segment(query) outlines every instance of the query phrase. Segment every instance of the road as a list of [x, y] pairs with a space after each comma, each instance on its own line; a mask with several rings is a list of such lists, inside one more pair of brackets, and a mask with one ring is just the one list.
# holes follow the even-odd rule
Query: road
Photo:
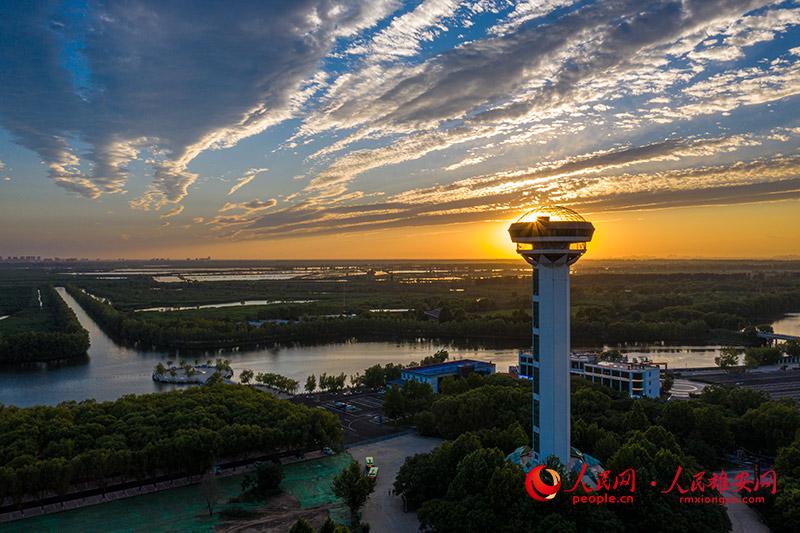
[[406, 457], [430, 451], [441, 443], [441, 439], [422, 437], [415, 434], [408, 434], [378, 442], [349, 448], [348, 452], [363, 466], [365, 457], [372, 456], [380, 470], [375, 490], [362, 511], [362, 519], [370, 524], [371, 531], [386, 533], [407, 533], [417, 531], [419, 527], [416, 513], [403, 511], [401, 498], [390, 494], [396, 476]]
[[[762, 522], [758, 513], [751, 507], [743, 503], [727, 503], [726, 508], [727, 514], [732, 524], [732, 533], [770, 533], [770, 529]], [[737, 497], [742, 495], [734, 491], [732, 486], [726, 491], [722, 491], [722, 495], [726, 497]], [[727, 472], [730, 479], [733, 479], [741, 470], [732, 470]]]

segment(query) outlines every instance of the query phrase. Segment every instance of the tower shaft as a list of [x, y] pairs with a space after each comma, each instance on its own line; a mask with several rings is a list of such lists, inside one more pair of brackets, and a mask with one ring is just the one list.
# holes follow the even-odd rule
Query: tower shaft
[[533, 381], [533, 457], [540, 463], [555, 455], [564, 466], [569, 464], [571, 452], [570, 437], [570, 299], [569, 281], [570, 267], [586, 252], [586, 244], [593, 238], [594, 226], [572, 210], [558, 206], [538, 206], [509, 226], [509, 234], [519, 253], [533, 267], [532, 326], [532, 354], [519, 354], [519, 376]]
[[532, 299], [533, 322], [532, 327], [532, 348], [534, 373], [533, 392], [533, 449], [541, 462], [553, 454], [565, 465], [569, 463], [570, 451], [570, 309], [569, 264], [560, 261], [554, 264], [540, 263], [533, 270], [534, 287]]

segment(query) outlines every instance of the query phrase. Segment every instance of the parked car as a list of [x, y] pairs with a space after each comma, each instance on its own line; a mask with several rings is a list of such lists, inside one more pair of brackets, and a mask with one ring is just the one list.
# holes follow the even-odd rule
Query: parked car
[[331, 456], [336, 454], [336, 452], [329, 447], [325, 447], [322, 449], [322, 453], [327, 456]]
[[372, 456], [368, 456], [367, 458], [366, 456], [365, 462], [368, 468], [374, 467], [375, 465], [374, 459]]
[[369, 469], [367, 476], [370, 479], [374, 480], [376, 479], [378, 475], [379, 469], [377, 466], [374, 466]]

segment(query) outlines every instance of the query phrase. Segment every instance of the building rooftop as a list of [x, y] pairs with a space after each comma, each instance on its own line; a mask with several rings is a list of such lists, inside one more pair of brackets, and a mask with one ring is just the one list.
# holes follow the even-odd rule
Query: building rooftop
[[432, 376], [452, 373], [463, 367], [471, 366], [476, 367], [494, 367], [494, 363], [469, 359], [460, 359], [436, 364], [417, 367], [404, 368], [403, 371], [425, 376]]
[[646, 363], [620, 362], [604, 361], [600, 361], [595, 363], [589, 363], [598, 366], [615, 369], [632, 370], [638, 370], [650, 368], [658, 368], [658, 366], [653, 364]]

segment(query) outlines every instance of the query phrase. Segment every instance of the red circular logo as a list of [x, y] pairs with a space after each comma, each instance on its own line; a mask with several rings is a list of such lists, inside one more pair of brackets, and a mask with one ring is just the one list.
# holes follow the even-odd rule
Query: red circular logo
[[[543, 465], [539, 465], [531, 470], [526, 476], [525, 487], [530, 497], [538, 501], [544, 502], [553, 499], [560, 488], [561, 484], [561, 479], [559, 474], [555, 470], [547, 468]], [[552, 482], [546, 482], [542, 477], [542, 471], [546, 471], [551, 476]]]

